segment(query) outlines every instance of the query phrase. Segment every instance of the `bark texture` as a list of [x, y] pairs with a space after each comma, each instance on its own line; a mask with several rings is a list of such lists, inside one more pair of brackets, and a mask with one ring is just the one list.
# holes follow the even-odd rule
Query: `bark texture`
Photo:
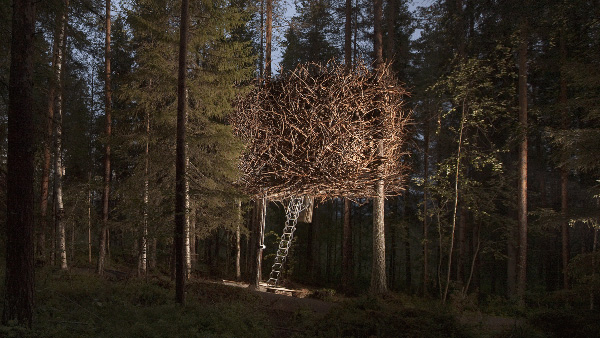
[[[384, 218], [385, 204], [384, 181], [381, 179], [377, 181], [375, 189], [378, 195], [373, 200], [373, 253], [370, 290], [371, 294], [383, 294], [387, 292], [385, 254], [385, 233]], [[383, 64], [382, 33], [382, 0], [374, 0], [374, 40], [375, 66], [378, 67]], [[383, 144], [383, 140], [378, 140], [378, 152], [380, 156], [384, 153]]]
[[32, 325], [34, 298], [34, 147], [33, 80], [33, 66], [35, 23], [35, 6], [33, 0], [14, 0], [13, 11], [9, 85], [7, 169], [6, 177], [7, 193], [5, 295], [2, 321], [5, 325], [9, 321], [16, 320], [21, 325]]
[[528, 233], [527, 212], [527, 182], [528, 178], [527, 173], [528, 160], [527, 113], [528, 106], [527, 97], [527, 51], [528, 47], [527, 34], [527, 20], [522, 18], [520, 33], [520, 41], [518, 53], [518, 59], [519, 69], [518, 73], [519, 118], [519, 122], [521, 130], [521, 139], [519, 153], [519, 176], [518, 199], [519, 250], [518, 255], [517, 284], [517, 298], [520, 305], [524, 305], [524, 296], [526, 287], [527, 273], [527, 237]]

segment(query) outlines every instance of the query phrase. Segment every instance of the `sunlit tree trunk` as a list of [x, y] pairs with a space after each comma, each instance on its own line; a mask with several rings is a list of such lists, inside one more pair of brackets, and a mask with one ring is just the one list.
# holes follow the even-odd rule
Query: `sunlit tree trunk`
[[186, 61], [189, 14], [188, 16], [189, 0], [182, 0], [181, 9], [179, 52], [178, 77], [177, 96], [178, 96], [177, 113], [177, 133], [176, 156], [176, 187], [175, 226], [174, 237], [175, 257], [176, 291], [176, 301], [181, 304], [185, 304], [185, 287], [186, 271], [184, 263], [184, 246], [186, 223], [186, 185], [187, 181], [186, 164], [187, 157], [186, 150], [186, 122], [187, 118], [186, 105]]
[[100, 234], [99, 251], [97, 267], [97, 273], [102, 275], [104, 271], [107, 251], [109, 232], [109, 227], [108, 223], [109, 211], [110, 184], [111, 176], [111, 149], [112, 119], [111, 112], [112, 108], [111, 69], [111, 50], [110, 46], [111, 36], [111, 0], [106, 0], [105, 7], [106, 32], [105, 37], [105, 114], [106, 120], [105, 131], [106, 141], [104, 159], [104, 181], [102, 203], [102, 222]]
[[[352, 244], [351, 210], [351, 202], [348, 198], [344, 198], [344, 206], [343, 211], [344, 215], [343, 220], [342, 247], [342, 288], [346, 293], [350, 292], [352, 288], [351, 285], [353, 279]], [[352, 5], [351, 0], [346, 0], [345, 5], [345, 33], [344, 52], [346, 68], [349, 72], [352, 67], [352, 51], [351, 47], [352, 37], [352, 28], [351, 24], [352, 18]]]
[[[384, 182], [383, 179], [378, 179], [375, 188], [377, 197], [373, 198], [373, 254], [370, 290], [371, 294], [382, 294], [387, 292], [385, 252], [385, 229], [384, 222], [385, 200]], [[374, 41], [375, 63], [376, 67], [381, 67], [383, 63], [382, 42], [382, 0], [374, 0]], [[383, 147], [383, 140], [378, 140], [377, 152], [379, 157], [383, 157], [384, 150]]]
[[519, 247], [517, 277], [517, 298], [520, 305], [524, 305], [524, 296], [526, 287], [527, 273], [527, 237], [528, 233], [527, 212], [527, 182], [528, 148], [527, 125], [527, 111], [528, 107], [527, 98], [527, 51], [528, 47], [527, 30], [527, 21], [524, 17], [521, 22], [520, 33], [520, 40], [518, 53], [519, 75], [518, 87], [519, 105], [519, 121], [521, 132], [521, 138], [519, 154], [519, 177], [518, 202]]

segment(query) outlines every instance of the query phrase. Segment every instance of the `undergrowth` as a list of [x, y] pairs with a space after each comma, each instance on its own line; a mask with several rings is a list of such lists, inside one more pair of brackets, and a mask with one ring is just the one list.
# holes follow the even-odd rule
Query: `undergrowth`
[[133, 279], [117, 282], [107, 280], [91, 274], [69, 274], [58, 272], [44, 272], [38, 275], [36, 290], [36, 305], [33, 329], [25, 329], [12, 325], [0, 327], [0, 337], [156, 337], [269, 337], [270, 333], [265, 327], [267, 318], [255, 309], [258, 304], [258, 298], [245, 290], [237, 290], [224, 286], [207, 282], [193, 281], [188, 284], [186, 298], [186, 305], [182, 307], [174, 302], [174, 288], [168, 280], [157, 278], [147, 280]]

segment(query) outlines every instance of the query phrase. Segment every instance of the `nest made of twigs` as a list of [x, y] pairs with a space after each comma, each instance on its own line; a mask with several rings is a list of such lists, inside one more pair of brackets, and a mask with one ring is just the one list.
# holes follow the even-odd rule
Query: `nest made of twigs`
[[[372, 197], [377, 195], [374, 186], [377, 180], [384, 179], [386, 195], [395, 195], [401, 191], [406, 168], [402, 158], [405, 154], [403, 146], [406, 137], [409, 113], [403, 106], [407, 92], [391, 73], [388, 64], [371, 71], [364, 63], [350, 70], [337, 63], [323, 65], [311, 63], [298, 66], [295, 70], [256, 87], [246, 96], [238, 100], [236, 110], [229, 119], [234, 132], [246, 145], [239, 164], [242, 174], [238, 184], [248, 195], [279, 199], [294, 195], [308, 195], [323, 199], [334, 197]], [[379, 154], [378, 145], [382, 148]]]

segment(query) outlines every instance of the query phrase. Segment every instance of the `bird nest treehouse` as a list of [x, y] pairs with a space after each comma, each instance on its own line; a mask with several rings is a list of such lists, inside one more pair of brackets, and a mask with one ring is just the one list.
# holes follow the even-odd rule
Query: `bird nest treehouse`
[[404, 107], [406, 91], [390, 72], [389, 65], [384, 65], [372, 71], [363, 63], [350, 70], [343, 65], [331, 62], [325, 65], [312, 63], [298, 66], [295, 70], [256, 87], [247, 95], [239, 100], [235, 111], [230, 120], [234, 132], [246, 145], [240, 160], [241, 177], [237, 186], [253, 197], [281, 201], [288, 200], [287, 209], [288, 219], [280, 247], [282, 251], [281, 267], [287, 253], [299, 214], [303, 207], [303, 196], [311, 196], [320, 200], [338, 197], [361, 198], [376, 196], [375, 183], [383, 179], [386, 196], [396, 195], [401, 192], [407, 168], [402, 158], [406, 153], [403, 149], [409, 121], [409, 113]]

